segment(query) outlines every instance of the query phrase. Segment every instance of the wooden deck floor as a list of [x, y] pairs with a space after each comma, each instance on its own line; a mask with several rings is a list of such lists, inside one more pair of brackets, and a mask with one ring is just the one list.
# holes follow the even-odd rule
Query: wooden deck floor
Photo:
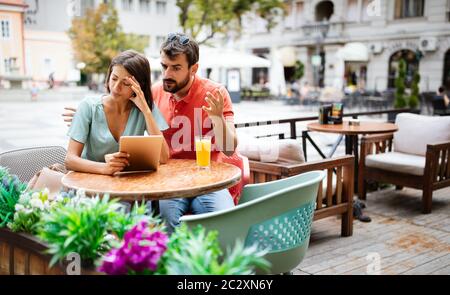
[[450, 274], [450, 188], [435, 191], [433, 198], [433, 212], [427, 215], [421, 214], [421, 191], [406, 188], [400, 191], [389, 189], [368, 194], [366, 214], [372, 218], [372, 222], [366, 224], [355, 219], [353, 236], [345, 238], [340, 237], [340, 220], [332, 217], [314, 222], [312, 230], [310, 245], [304, 260], [294, 272], [294, 274], [366, 274], [376, 270], [374, 262], [376, 257], [380, 257], [379, 274]]

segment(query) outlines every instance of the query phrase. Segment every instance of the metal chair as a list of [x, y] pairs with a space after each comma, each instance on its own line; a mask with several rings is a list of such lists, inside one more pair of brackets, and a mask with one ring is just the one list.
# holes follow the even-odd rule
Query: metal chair
[[219, 230], [218, 240], [223, 250], [233, 247], [237, 239], [243, 241], [245, 246], [256, 244], [260, 250], [265, 249], [269, 251], [264, 257], [271, 263], [270, 273], [274, 274], [285, 273], [290, 273], [303, 259], [309, 244], [310, 232], [315, 206], [315, 202], [319, 186], [325, 175], [324, 171], [314, 171], [275, 181], [258, 184], [252, 184], [245, 186], [239, 204], [235, 207], [220, 211], [196, 215], [182, 216], [180, 221], [186, 224], [189, 228], [193, 228], [200, 224], [208, 230]]
[[33, 176], [44, 167], [58, 163], [64, 165], [64, 162], [66, 154], [65, 148], [60, 146], [45, 146], [43, 147], [37, 147], [18, 149], [0, 153], [0, 166], [8, 168], [11, 174], [17, 175], [21, 182], [29, 182]]

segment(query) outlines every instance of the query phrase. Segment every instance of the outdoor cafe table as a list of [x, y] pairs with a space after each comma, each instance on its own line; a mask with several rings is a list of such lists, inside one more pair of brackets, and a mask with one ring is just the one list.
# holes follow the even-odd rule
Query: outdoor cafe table
[[193, 197], [228, 188], [238, 183], [241, 178], [241, 169], [231, 164], [210, 161], [212, 166], [208, 169], [199, 169], [196, 164], [196, 160], [174, 159], [170, 159], [166, 164], [160, 165], [157, 171], [150, 172], [128, 173], [114, 176], [75, 172], [71, 171], [63, 177], [62, 182], [63, 186], [69, 189], [83, 189], [88, 195], [103, 194], [108, 194], [112, 197], [116, 197], [128, 202], [139, 201], [143, 199], [155, 201], [166, 199], [184, 197], [182, 198]]
[[315, 131], [319, 132], [340, 134], [345, 136], [346, 154], [354, 154], [355, 158], [355, 191], [359, 190], [357, 187], [358, 171], [358, 163], [359, 159], [358, 154], [358, 135], [372, 134], [391, 133], [395, 132], [399, 129], [395, 124], [391, 123], [381, 122], [365, 121], [361, 121], [359, 125], [349, 125], [349, 121], [345, 121], [341, 124], [322, 124], [315, 122], [307, 124], [307, 129], [311, 131]]

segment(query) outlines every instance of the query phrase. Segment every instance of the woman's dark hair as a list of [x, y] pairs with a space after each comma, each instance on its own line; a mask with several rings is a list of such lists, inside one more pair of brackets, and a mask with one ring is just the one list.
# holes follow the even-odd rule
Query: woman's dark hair
[[152, 111], [153, 109], [153, 99], [151, 91], [151, 78], [150, 65], [148, 60], [145, 56], [138, 52], [134, 50], [126, 50], [113, 58], [109, 67], [106, 78], [105, 83], [105, 87], [108, 93], [110, 93], [109, 84], [109, 80], [114, 66], [119, 65], [123, 66], [138, 82], [144, 94], [146, 101]]

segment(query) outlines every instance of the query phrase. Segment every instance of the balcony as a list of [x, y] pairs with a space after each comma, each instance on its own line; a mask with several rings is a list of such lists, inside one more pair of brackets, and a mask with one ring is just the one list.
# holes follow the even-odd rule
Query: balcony
[[302, 31], [302, 36], [295, 41], [303, 41], [320, 38], [323, 41], [332, 39], [333, 40], [344, 38], [343, 37], [344, 22], [333, 22], [324, 21], [320, 22], [307, 22], [300, 25], [297, 29]]

